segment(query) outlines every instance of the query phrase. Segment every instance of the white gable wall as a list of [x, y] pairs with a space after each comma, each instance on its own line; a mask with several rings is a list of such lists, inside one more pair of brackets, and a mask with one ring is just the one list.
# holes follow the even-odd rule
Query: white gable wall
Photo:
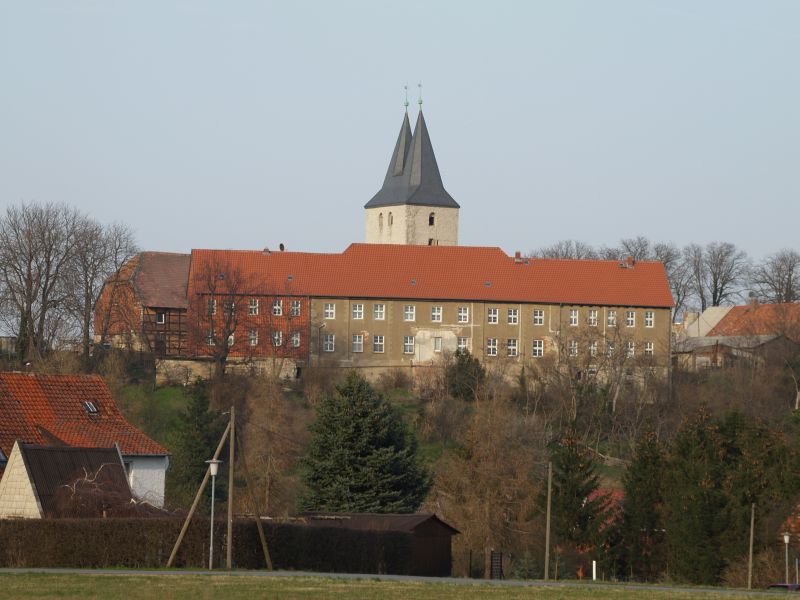
[[146, 456], [122, 455], [125, 465], [133, 495], [140, 500], [146, 501], [156, 507], [164, 507], [165, 474], [170, 461], [167, 456]]
[[42, 518], [43, 512], [35, 493], [26, 468], [17, 442], [16, 441], [0, 482], [0, 518]]

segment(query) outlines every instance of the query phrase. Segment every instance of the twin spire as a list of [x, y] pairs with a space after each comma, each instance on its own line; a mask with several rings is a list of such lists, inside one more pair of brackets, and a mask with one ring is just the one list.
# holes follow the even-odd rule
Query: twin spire
[[413, 134], [411, 129], [407, 111], [405, 112], [401, 128], [383, 185], [376, 195], [366, 204], [364, 208], [399, 205], [417, 205], [438, 207], [459, 208], [458, 204], [444, 188], [422, 111], [420, 98], [420, 109]]

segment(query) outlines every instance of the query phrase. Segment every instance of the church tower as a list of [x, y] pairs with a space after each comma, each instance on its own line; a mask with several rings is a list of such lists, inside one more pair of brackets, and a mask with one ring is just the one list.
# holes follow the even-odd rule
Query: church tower
[[365, 206], [365, 242], [370, 243], [422, 245], [458, 245], [458, 231], [459, 205], [444, 188], [421, 108], [412, 135], [408, 115], [406, 111], [397, 141], [382, 188]]

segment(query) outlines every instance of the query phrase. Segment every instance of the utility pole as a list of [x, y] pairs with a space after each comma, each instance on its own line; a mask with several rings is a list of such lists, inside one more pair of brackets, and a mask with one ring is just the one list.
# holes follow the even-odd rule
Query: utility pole
[[548, 464], [548, 474], [546, 516], [545, 556], [544, 575], [545, 582], [549, 579], [549, 563], [550, 541], [551, 502], [552, 496], [552, 463], [551, 460]]
[[753, 556], [754, 528], [755, 503], [751, 503], [751, 508], [750, 530], [749, 547], [748, 572], [748, 590], [752, 589], [752, 578]]
[[[167, 568], [172, 567], [178, 551], [194, 514], [209, 480], [211, 472], [211, 465], [207, 469], [203, 480], [196, 494], [195, 498], [177, 539], [166, 565]], [[212, 460], [217, 460], [222, 450], [230, 430], [230, 422], [222, 435], [219, 443], [213, 456]]]
[[235, 407], [231, 405], [230, 414], [229, 455], [228, 474], [228, 492], [227, 515], [227, 549], [226, 566], [227, 570], [232, 570], [233, 529], [233, 493], [234, 484], [235, 430]]

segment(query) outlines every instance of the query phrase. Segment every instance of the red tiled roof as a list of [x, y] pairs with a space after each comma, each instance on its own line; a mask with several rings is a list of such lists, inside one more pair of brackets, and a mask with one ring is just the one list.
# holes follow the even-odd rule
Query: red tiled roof
[[203, 284], [203, 275], [210, 266], [239, 272], [247, 283], [242, 286], [244, 293], [298, 295], [321, 297], [398, 298], [557, 303], [618, 306], [671, 307], [673, 303], [664, 269], [660, 262], [641, 261], [628, 268], [621, 267], [618, 261], [547, 259], [513, 259], [498, 248], [483, 247], [353, 244], [340, 254], [214, 250], [193, 250], [189, 281], [189, 294], [203, 293], [209, 287]]
[[191, 255], [183, 254], [156, 252], [143, 252], [137, 255], [138, 263], [133, 277], [137, 295], [144, 306], [164, 308], [187, 308], [187, 285]]
[[[69, 376], [7, 372], [0, 374], [0, 448], [8, 457], [16, 439], [24, 443], [47, 445], [59, 441], [68, 446], [95, 447], [111, 447], [116, 441], [120, 446], [121, 452], [126, 455], [166, 455], [170, 452], [127, 422], [118, 409], [104, 381], [97, 375]], [[97, 408], [98, 413], [90, 416], [83, 404], [84, 400], [90, 402]]]
[[800, 304], [794, 303], [782, 303], [780, 304], [751, 304], [732, 307], [713, 329], [708, 332], [707, 336], [758, 336], [779, 334], [800, 343]]

